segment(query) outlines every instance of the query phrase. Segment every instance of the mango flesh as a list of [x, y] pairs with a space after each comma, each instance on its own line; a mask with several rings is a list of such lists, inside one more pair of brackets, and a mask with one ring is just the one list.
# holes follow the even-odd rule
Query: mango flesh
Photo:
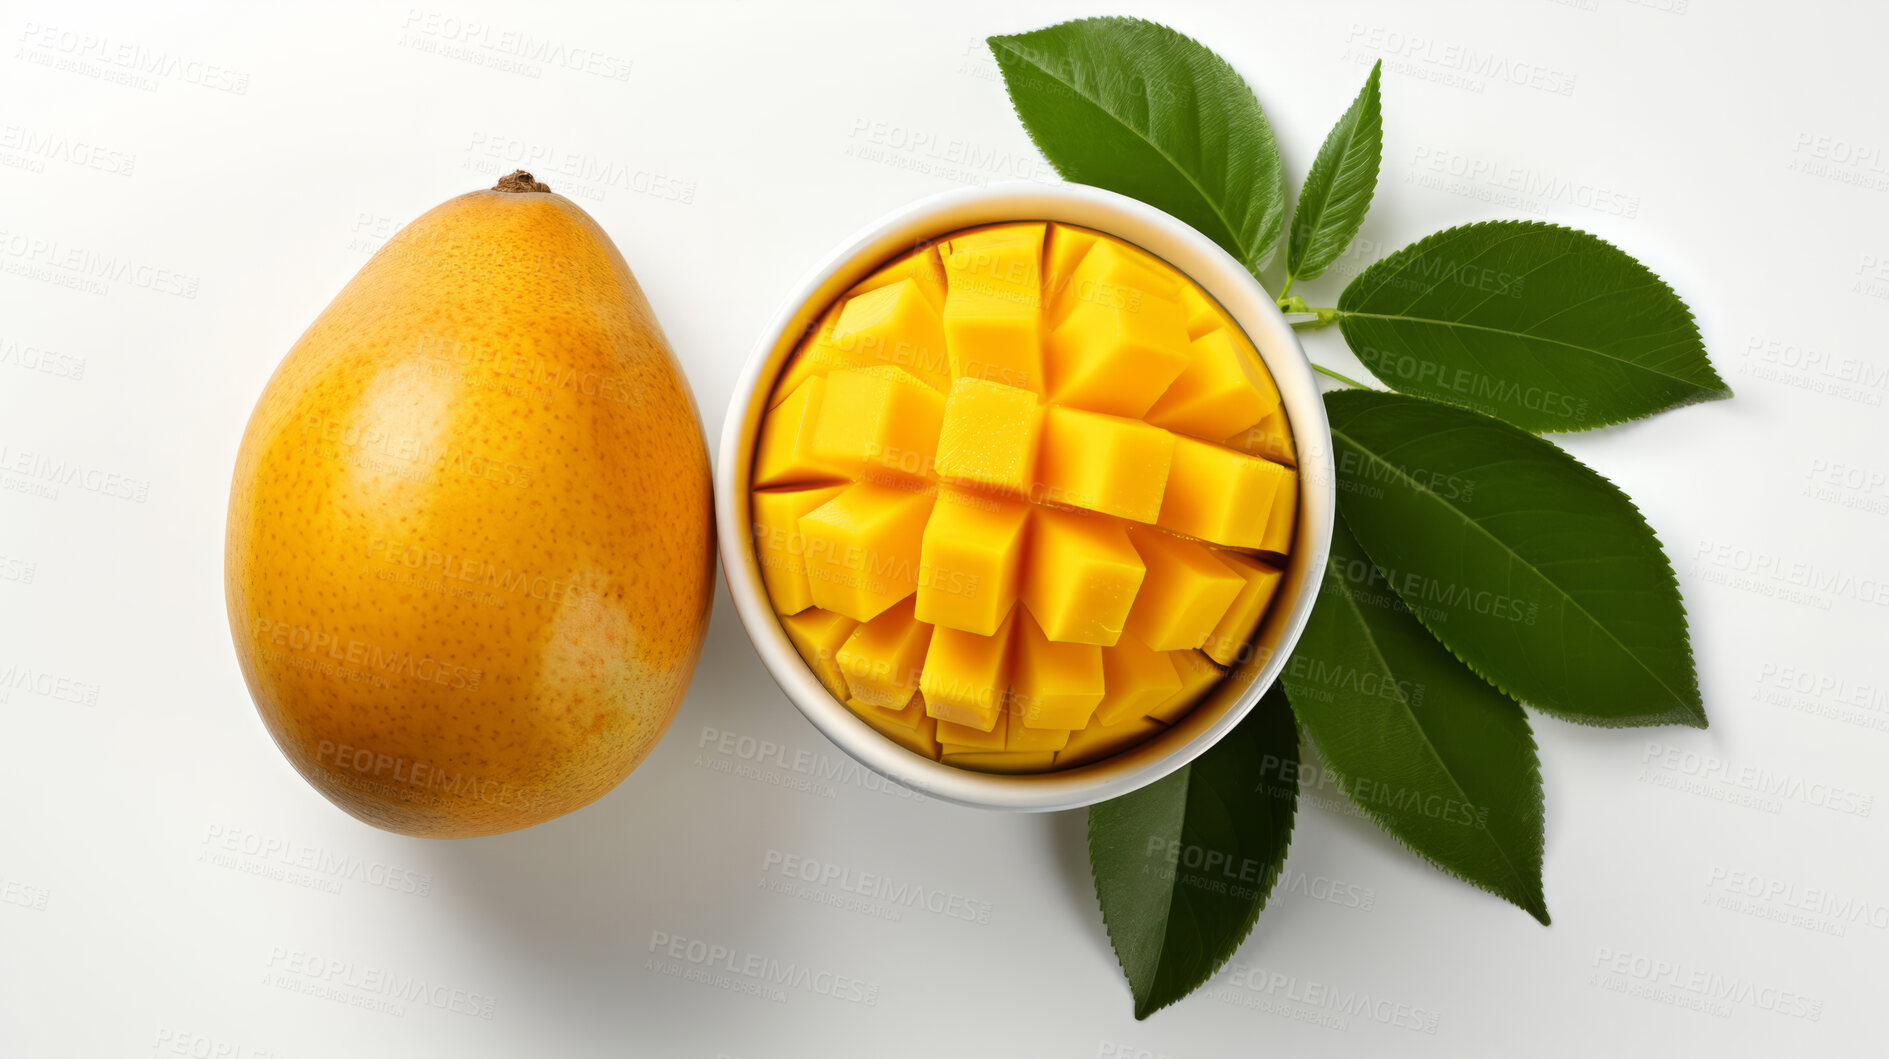
[[711, 605], [714, 542], [709, 465], [696, 409], [673, 352], [636, 280], [605, 232], [575, 204], [516, 174], [496, 189], [455, 197], [409, 225], [367, 264], [302, 335], [265, 387], [243, 437], [233, 477], [226, 536], [226, 600], [238, 660], [264, 723], [291, 764], [325, 797], [361, 820], [397, 833], [438, 838], [494, 834], [532, 825], [582, 807], [615, 787], [649, 752], [675, 715], [701, 648]]
[[[757, 538], [771, 600], [803, 655], [839, 700], [888, 738], [947, 765], [996, 772], [1033, 772], [1091, 764], [1154, 737], [1203, 701], [1246, 650], [1269, 609], [1297, 516], [1292, 436], [1274, 382], [1247, 336], [1199, 286], [1144, 250], [1101, 233], [1060, 224], [1017, 222], [955, 232], [892, 260], [829, 307], [781, 373], [761, 427], [752, 479]], [[760, 530], [799, 509], [798, 536]], [[836, 666], [834, 637], [848, 645]], [[804, 570], [810, 584], [780, 575]], [[854, 324], [872, 343], [850, 339]], [[921, 703], [929, 728], [914, 724]]]

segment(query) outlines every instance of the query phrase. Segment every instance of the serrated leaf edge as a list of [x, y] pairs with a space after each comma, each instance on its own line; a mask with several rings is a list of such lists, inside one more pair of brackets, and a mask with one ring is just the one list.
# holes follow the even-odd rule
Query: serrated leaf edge
[[[1494, 225], [1509, 225], [1558, 231], [1586, 237], [1621, 254], [1641, 267], [1654, 282], [1677, 302], [1704, 356], [1707, 370], [1718, 389], [1703, 388], [1690, 380], [1667, 376], [1694, 389], [1694, 393], [1640, 414], [1600, 419], [1561, 431], [1536, 431], [1514, 424], [1529, 434], [1578, 433], [1651, 417], [1688, 406], [1733, 398], [1734, 393], [1713, 364], [1691, 306], [1659, 275], [1634, 256], [1607, 239], [1586, 230], [1544, 221], [1496, 219], [1456, 225], [1428, 235], [1375, 262], [1353, 279], [1339, 295], [1336, 320], [1349, 346], [1352, 338], [1345, 328], [1345, 318], [1383, 318], [1381, 314], [1363, 314], [1347, 310], [1346, 303], [1355, 288], [1401, 257], [1425, 252], [1442, 240], [1468, 230]], [[1408, 392], [1413, 396], [1487, 415], [1487, 411], [1445, 397]], [[1375, 378], [1397, 389], [1360, 357], [1360, 362]]]
[[[1551, 925], [1551, 917], [1546, 906], [1545, 892], [1538, 908], [1534, 908], [1481, 882], [1474, 880], [1415, 846], [1401, 835], [1391, 829], [1382, 813], [1356, 800], [1351, 794], [1348, 774], [1337, 767], [1320, 750], [1319, 759], [1323, 766], [1332, 770], [1349, 800], [1399, 846], [1418, 857], [1440, 872], [1506, 902], [1523, 911], [1545, 926]], [[1539, 861], [1545, 857], [1546, 803], [1540, 775], [1538, 746], [1523, 714], [1524, 729], [1529, 749], [1529, 773], [1532, 780], [1532, 807], [1539, 810], [1545, 825], [1531, 846]], [[1317, 740], [1307, 731], [1305, 738], [1317, 750]]]
[[[1290, 799], [1291, 807], [1286, 811], [1283, 839], [1277, 863], [1270, 866], [1257, 887], [1258, 896], [1250, 916], [1246, 918], [1236, 938], [1196, 984], [1172, 999], [1150, 1008], [1144, 1008], [1142, 998], [1135, 996], [1134, 981], [1122, 960], [1106, 905], [1102, 900], [1099, 880], [1095, 875], [1096, 835], [1092, 810], [1085, 813], [1086, 848], [1088, 852], [1092, 885], [1117, 964], [1130, 988], [1136, 1020], [1141, 1021], [1196, 992], [1223, 969], [1254, 930], [1287, 859], [1296, 827], [1299, 790], [1294, 783]], [[1183, 806], [1191, 792], [1193, 762], [1183, 767], [1187, 770], [1186, 789], [1182, 794]], [[1306, 737], [1294, 714], [1292, 721], [1298, 741], [1303, 742]], [[1163, 917], [1164, 930], [1172, 911], [1173, 889], [1169, 888], [1169, 913]], [[1281, 696], [1286, 694], [1282, 684]]]
[[[1364, 85], [1321, 145], [1302, 187], [1310, 185], [1327, 158], [1326, 149], [1343, 132], [1346, 145], [1334, 155], [1334, 168], [1349, 153], [1363, 117], [1367, 97], [1375, 99], [1379, 110], [1376, 120], [1378, 132], [1378, 164], [1372, 175], [1356, 225], [1329, 259], [1305, 270], [1292, 260], [1293, 233], [1297, 226], [1299, 213], [1306, 202], [1301, 197], [1286, 228], [1287, 276], [1309, 282], [1320, 277], [1355, 238], [1373, 200], [1381, 173], [1382, 157], [1382, 130], [1381, 97], [1378, 93], [1382, 64], [1380, 59], [1374, 65]], [[1307, 254], [1316, 241], [1317, 229], [1322, 223], [1340, 173], [1334, 172], [1326, 183], [1312, 234], [1306, 238]]]
[[[1279, 159], [1277, 139], [1251, 85], [1224, 58], [1197, 39], [1156, 21], [1126, 16], [1097, 16], [1067, 20], [1023, 33], [987, 36], [986, 40], [1005, 82], [1006, 95], [1020, 124], [1035, 148], [1065, 180], [1073, 180], [1043, 143], [1017, 103], [1003, 55], [999, 53], [1000, 42], [1015, 60], [1020, 61], [1065, 87], [1089, 105], [1106, 114], [1131, 131], [1179, 173], [1225, 230], [1229, 242], [1240, 247], [1238, 230], [1207, 190], [1184, 168], [1142, 130], [1122, 120], [1102, 104], [1008, 44], [1029, 34], [1043, 33], [1073, 25], [1102, 23], [1136, 25], [1160, 30], [1197, 47], [1232, 74], [1260, 112], [1266, 132], [1273, 145], [1273, 158]], [[1284, 172], [1280, 161], [1277, 203], [1269, 223], [1263, 215], [1250, 261], [1244, 246], [1236, 256], [1254, 276], [1270, 261], [1286, 225]]]
[[[1444, 872], [1513, 904], [1546, 925], [1550, 922], [1546, 904], [1541, 868], [1545, 846], [1545, 803], [1540, 780], [1538, 750], [1525, 714], [1517, 704], [1516, 708], [1521, 719], [1524, 733], [1530, 752], [1528, 758], [1534, 807], [1541, 810], [1542, 828], [1535, 834], [1528, 850], [1533, 854], [1536, 873], [1534, 880], [1535, 892], [1506, 893], [1482, 881], [1473, 879], [1420, 849], [1391, 828], [1388, 817], [1355, 798], [1346, 771], [1338, 767], [1321, 750], [1320, 761], [1340, 779], [1340, 788], [1349, 800], [1402, 845]], [[1472, 799], [1438, 751], [1427, 730], [1419, 723], [1416, 728], [1423, 734], [1426, 748], [1465, 803], [1472, 803]], [[1520, 886], [1526, 891], [1530, 879], [1513, 861], [1503, 844], [1490, 835], [1490, 839]], [[1363, 613], [1349, 590], [1340, 584], [1338, 594], [1357, 618], [1358, 624], [1368, 630], [1369, 623], [1364, 620]], [[1374, 637], [1369, 637], [1372, 649], [1385, 673], [1395, 674]], [[1317, 744], [1309, 726], [1300, 722], [1305, 738]], [[1399, 699], [1414, 716], [1415, 711], [1403, 697], [1402, 688], [1397, 688]], [[1282, 679], [1290, 702], [1292, 680]], [[1405, 613], [1411, 613], [1406, 604]], [[1372, 568], [1377, 569], [1374, 559]], [[1506, 697], [1506, 692], [1497, 692]]]
[[[1594, 717], [1540, 704], [1527, 699], [1506, 687], [1451, 646], [1398, 589], [1392, 578], [1384, 578], [1392, 590], [1439, 644], [1473, 673], [1511, 699], [1559, 719], [1591, 727], [1610, 728], [1652, 727], [1673, 724], [1702, 729], [1710, 726], [1703, 704], [1703, 692], [1698, 682], [1696, 660], [1692, 647], [1689, 617], [1675, 571], [1657, 532], [1629, 496], [1608, 478], [1546, 439], [1483, 413], [1442, 402], [1434, 402], [1500, 423], [1554, 449], [1614, 489], [1651, 537], [1665, 563], [1665, 578], [1659, 584], [1673, 589], [1678, 604], [1686, 663], [1692, 675], [1692, 684], [1701, 701], [1696, 716], [1685, 708], [1665, 714], [1651, 714], [1612, 718]], [[1361, 538], [1356, 539], [1376, 568], [1378, 561]], [[1399, 398], [1430, 400], [1422, 396], [1398, 393]], [[1346, 390], [1326, 394], [1328, 401]], [[1344, 518], [1344, 504], [1339, 503], [1339, 516]], [[1335, 426], [1332, 431], [1335, 438], [1340, 432]], [[1351, 532], [1348, 517], [1345, 521], [1347, 530]]]
[[[1135, 981], [1122, 959], [1121, 946], [1116, 943], [1116, 927], [1111, 920], [1108, 904], [1103, 899], [1100, 880], [1095, 870], [1097, 851], [1097, 834], [1095, 822], [1095, 810], [1098, 806], [1092, 804], [1085, 813], [1086, 845], [1092, 886], [1117, 965], [1130, 988], [1131, 998], [1135, 1006], [1137, 1021], [1146, 1018], [1141, 1012], [1142, 998], [1136, 995]], [[1181, 799], [1184, 820], [1186, 800], [1191, 789], [1193, 762], [1182, 767], [1185, 774]], [[1173, 894], [1171, 886], [1168, 892], [1168, 904], [1162, 918], [1163, 933], [1172, 914]], [[1145, 792], [1148, 788], [1144, 787], [1121, 797], [1132, 797]]]

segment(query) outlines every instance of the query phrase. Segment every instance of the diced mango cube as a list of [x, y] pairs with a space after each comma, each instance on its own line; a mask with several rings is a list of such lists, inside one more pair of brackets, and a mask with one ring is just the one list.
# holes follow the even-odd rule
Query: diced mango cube
[[940, 245], [940, 254], [947, 280], [947, 304], [950, 293], [962, 290], [994, 293], [1035, 306], [1040, 306], [1045, 236], [1045, 224], [1038, 222], [992, 226], [956, 233]]
[[927, 245], [908, 253], [876, 271], [854, 286], [848, 293], [849, 297], [864, 294], [903, 281], [911, 280], [935, 311], [942, 311], [946, 292], [946, 277], [936, 245]]
[[1239, 433], [1223, 442], [1226, 446], [1242, 452], [1288, 466], [1297, 466], [1296, 453], [1285, 409], [1280, 407], [1247, 430]]
[[1149, 716], [1172, 725], [1194, 708], [1217, 684], [1224, 675], [1224, 671], [1214, 664], [1207, 656], [1197, 651], [1172, 651], [1169, 656], [1182, 682], [1182, 687], [1174, 696], [1150, 712]]
[[1214, 299], [1193, 283], [1184, 283], [1181, 288], [1179, 299], [1186, 317], [1186, 325], [1190, 339], [1195, 340], [1212, 331], [1225, 326], [1225, 315]]
[[1232, 667], [1245, 659], [1249, 642], [1269, 607], [1282, 576], [1280, 570], [1256, 559], [1236, 553], [1222, 552], [1217, 558], [1243, 578], [1242, 588], [1201, 648], [1216, 664]]
[[831, 344], [831, 335], [843, 308], [843, 299], [834, 304], [811, 325], [784, 367], [769, 398], [769, 410], [778, 407], [809, 378], [824, 376], [829, 371], [837, 367], [858, 366], [853, 359], [841, 353]]
[[1045, 503], [1079, 507], [1142, 522], [1155, 522], [1162, 505], [1176, 439], [1172, 434], [1136, 420], [1053, 405], [1044, 410], [1042, 436], [1037, 462], [1035, 499]]
[[1075, 270], [1083, 258], [1097, 241], [1097, 233], [1089, 229], [1058, 223], [1051, 223], [1046, 237], [1043, 287], [1046, 309], [1061, 303], [1064, 293], [1072, 281]]
[[983, 225], [955, 231], [937, 242], [941, 256], [947, 256], [961, 249], [1032, 241], [1040, 251], [1046, 238], [1048, 223], [1039, 221], [1021, 221]]
[[1132, 637], [1125, 637], [1115, 646], [1102, 649], [1106, 694], [1097, 708], [1091, 725], [1115, 725], [1129, 719], [1142, 717], [1171, 700], [1181, 690], [1181, 679], [1167, 653], [1150, 649]]
[[765, 589], [777, 612], [792, 615], [813, 605], [805, 563], [806, 543], [798, 524], [800, 517], [825, 504], [844, 490], [843, 484], [825, 487], [788, 491], [761, 491], [751, 494], [752, 528]]
[[850, 298], [836, 323], [830, 340], [840, 351], [866, 363], [879, 363], [903, 368], [941, 392], [949, 385], [949, 366], [939, 308], [928, 299], [916, 281], [908, 279], [887, 284]]
[[1101, 647], [1089, 644], [1053, 642], [1026, 612], [1017, 618], [1011, 685], [1013, 715], [1028, 727], [1071, 730], [1086, 726], [1105, 692]]
[[943, 721], [989, 733], [999, 720], [1011, 680], [1011, 640], [1008, 618], [995, 635], [981, 635], [945, 627], [934, 627], [919, 686], [931, 715]]
[[922, 703], [915, 698], [902, 710], [889, 710], [856, 701], [848, 701], [847, 706], [853, 713], [882, 734], [907, 749], [934, 760], [940, 757], [940, 747], [936, 737], [936, 722], [926, 714]]
[[923, 532], [935, 498], [934, 491], [896, 488], [872, 482], [857, 482], [798, 521], [805, 544], [804, 559], [814, 605], [860, 621], [870, 620], [915, 592]]
[[1290, 550], [1295, 529], [1299, 495], [1297, 472], [1289, 469], [1284, 471], [1273, 500], [1263, 536], [1258, 547], [1263, 550], [1284, 555]]
[[1177, 317], [1185, 334], [1185, 315], [1179, 312], [1178, 300], [1184, 284], [1182, 278], [1163, 262], [1139, 248], [1112, 238], [1092, 238], [1075, 267], [1069, 271], [1067, 281], [1058, 288], [1049, 309], [1052, 328], [1060, 325], [1080, 306], [1086, 305], [1136, 309], [1143, 298], [1150, 296], [1175, 303]]
[[797, 614], [781, 617], [782, 626], [799, 653], [837, 700], [845, 702], [852, 696], [838, 664], [838, 652], [860, 623], [830, 610], [808, 609]]
[[1032, 513], [1021, 596], [1035, 624], [1053, 641], [1110, 646], [1119, 640], [1134, 599], [1147, 571], [1121, 524], [1109, 518], [1050, 508], [1037, 508]]
[[1152, 528], [1129, 527], [1129, 534], [1148, 571], [1131, 609], [1125, 631], [1153, 650], [1168, 651], [1201, 647], [1246, 583], [1243, 578], [1200, 543], [1178, 538]]
[[987, 637], [998, 632], [1017, 599], [1029, 506], [1021, 501], [1003, 499], [945, 486], [940, 492], [922, 535], [917, 591], [919, 620]]
[[1279, 407], [1280, 397], [1271, 377], [1255, 355], [1225, 329], [1216, 329], [1189, 344], [1189, 364], [1149, 409], [1146, 418], [1149, 423], [1198, 438], [1216, 441], [1250, 428]]
[[[1002, 751], [1006, 740], [1009, 715], [999, 709], [990, 728], [986, 730], [977, 726], [941, 719], [936, 720], [936, 733], [944, 752], [952, 753], [968, 751]], [[934, 709], [927, 699], [927, 711]]]
[[805, 379], [782, 403], [769, 412], [762, 423], [751, 480], [754, 487], [764, 488], [837, 479], [846, 476], [850, 469], [842, 464], [828, 462], [816, 455], [813, 445], [815, 430], [827, 385], [827, 378], [814, 376]]
[[947, 296], [943, 320], [950, 375], [955, 379], [980, 379], [1037, 392], [1044, 389], [1041, 348], [1043, 340], [1041, 311], [1034, 301], [1022, 301], [1022, 296], [953, 286]]
[[965, 769], [995, 773], [1032, 773], [1045, 771], [1053, 765], [1056, 755], [1053, 751], [1038, 752], [972, 751], [946, 754], [940, 759], [946, 764]]
[[1010, 712], [1007, 728], [1004, 750], [1013, 752], [1030, 751], [1057, 751], [1064, 747], [1070, 737], [1070, 728], [1039, 727], [1028, 724], [1021, 715], [1021, 701], [1013, 699], [1007, 708]]
[[1177, 301], [1138, 292], [1131, 307], [1099, 302], [1078, 302], [1050, 334], [1044, 350], [1050, 397], [1085, 410], [1139, 418], [1188, 365], [1188, 344], [1184, 318]]
[[846, 468], [851, 474], [884, 473], [916, 480], [931, 475], [944, 409], [944, 396], [901, 368], [884, 366], [836, 370], [825, 377], [819, 417], [812, 433], [811, 454], [825, 465]]
[[1043, 389], [1041, 288], [1044, 224], [1031, 223], [988, 227], [954, 235], [942, 250], [948, 285], [942, 320], [952, 377], [981, 379], [1039, 392]]
[[1157, 524], [1166, 529], [1229, 547], [1262, 548], [1276, 492], [1291, 471], [1283, 467], [1215, 444], [1176, 435], [1169, 474]]
[[933, 627], [914, 619], [911, 601], [905, 600], [856, 628], [838, 652], [837, 660], [853, 700], [872, 706], [890, 709], [904, 709], [917, 691]]
[[769, 402], [775, 408], [806, 379], [836, 370], [884, 364], [903, 368], [941, 392], [949, 383], [948, 359], [939, 317], [946, 297], [944, 272], [935, 249], [927, 247], [904, 256], [860, 282], [830, 308], [810, 330], [783, 371]]
[[1064, 748], [1056, 756], [1055, 767], [1068, 768], [1090, 763], [1114, 755], [1148, 740], [1166, 730], [1167, 726], [1151, 717], [1138, 716], [1126, 718], [1113, 724], [1092, 723], [1086, 728], [1073, 733]]
[[1043, 415], [1035, 392], [974, 378], [962, 377], [955, 379], [945, 401], [942, 424], [937, 441], [935, 464], [938, 475], [946, 480], [1026, 496], [1034, 484]]
[[919, 727], [924, 719], [929, 717], [922, 695], [915, 694], [901, 707], [895, 708], [879, 707], [858, 699], [850, 700], [848, 704], [859, 710], [873, 710], [872, 715], [885, 720], [902, 728], [911, 729]]

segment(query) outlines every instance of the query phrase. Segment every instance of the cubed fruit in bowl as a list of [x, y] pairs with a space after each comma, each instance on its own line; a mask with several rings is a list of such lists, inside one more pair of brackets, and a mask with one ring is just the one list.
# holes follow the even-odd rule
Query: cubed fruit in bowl
[[[1224, 719], [1184, 724], [1203, 702], [1225, 703], [1236, 721], [1258, 692], [1215, 697], [1231, 669], [1243, 682], [1271, 681], [1281, 644], [1289, 647], [1318, 576], [1287, 565], [1303, 519], [1329, 522], [1329, 500], [1297, 481], [1301, 454], [1314, 481], [1330, 467], [1322, 446], [1300, 453], [1291, 425], [1322, 422], [1316, 391], [1300, 364], [1276, 380], [1255, 346], [1292, 350], [1290, 328], [1249, 333], [1234, 318], [1270, 325], [1271, 299], [1249, 299], [1250, 277], [1209, 244], [1185, 261], [1219, 279], [1212, 287], [1102, 226], [1000, 219], [913, 242], [862, 279], [851, 262], [828, 274], [821, 291], [852, 285], [820, 309], [792, 351], [764, 392], [770, 410], [748, 422], [746, 469], [758, 581], [831, 710], [851, 711], [875, 733], [869, 746], [809, 701], [805, 677], [781, 681], [817, 723], [878, 771], [938, 787], [948, 799], [1050, 807], [1065, 795], [1010, 795], [1011, 775], [1082, 768], [1072, 792], [1120, 782], [1089, 766], [1121, 754], [1150, 767], [1132, 748], [1170, 731], [1199, 734], [1224, 730]], [[995, 773], [966, 800], [951, 775]], [[913, 773], [882, 753], [932, 760]], [[1291, 605], [1294, 622], [1270, 623], [1267, 615]], [[1049, 195], [1102, 195], [1079, 187]]]

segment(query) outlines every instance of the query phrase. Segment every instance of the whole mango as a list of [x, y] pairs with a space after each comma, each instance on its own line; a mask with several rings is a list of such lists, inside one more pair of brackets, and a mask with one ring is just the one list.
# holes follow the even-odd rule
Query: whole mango
[[606, 233], [580, 208], [521, 172], [430, 210], [382, 248], [317, 318], [279, 365], [252, 414], [236, 461], [226, 528], [226, 602], [238, 659], [262, 720], [290, 762], [321, 794], [362, 821], [411, 836], [462, 837], [516, 830], [580, 808], [611, 790], [647, 755], [675, 715], [700, 652], [711, 606], [714, 538], [709, 465], [698, 414], [673, 352], [636, 280]]

